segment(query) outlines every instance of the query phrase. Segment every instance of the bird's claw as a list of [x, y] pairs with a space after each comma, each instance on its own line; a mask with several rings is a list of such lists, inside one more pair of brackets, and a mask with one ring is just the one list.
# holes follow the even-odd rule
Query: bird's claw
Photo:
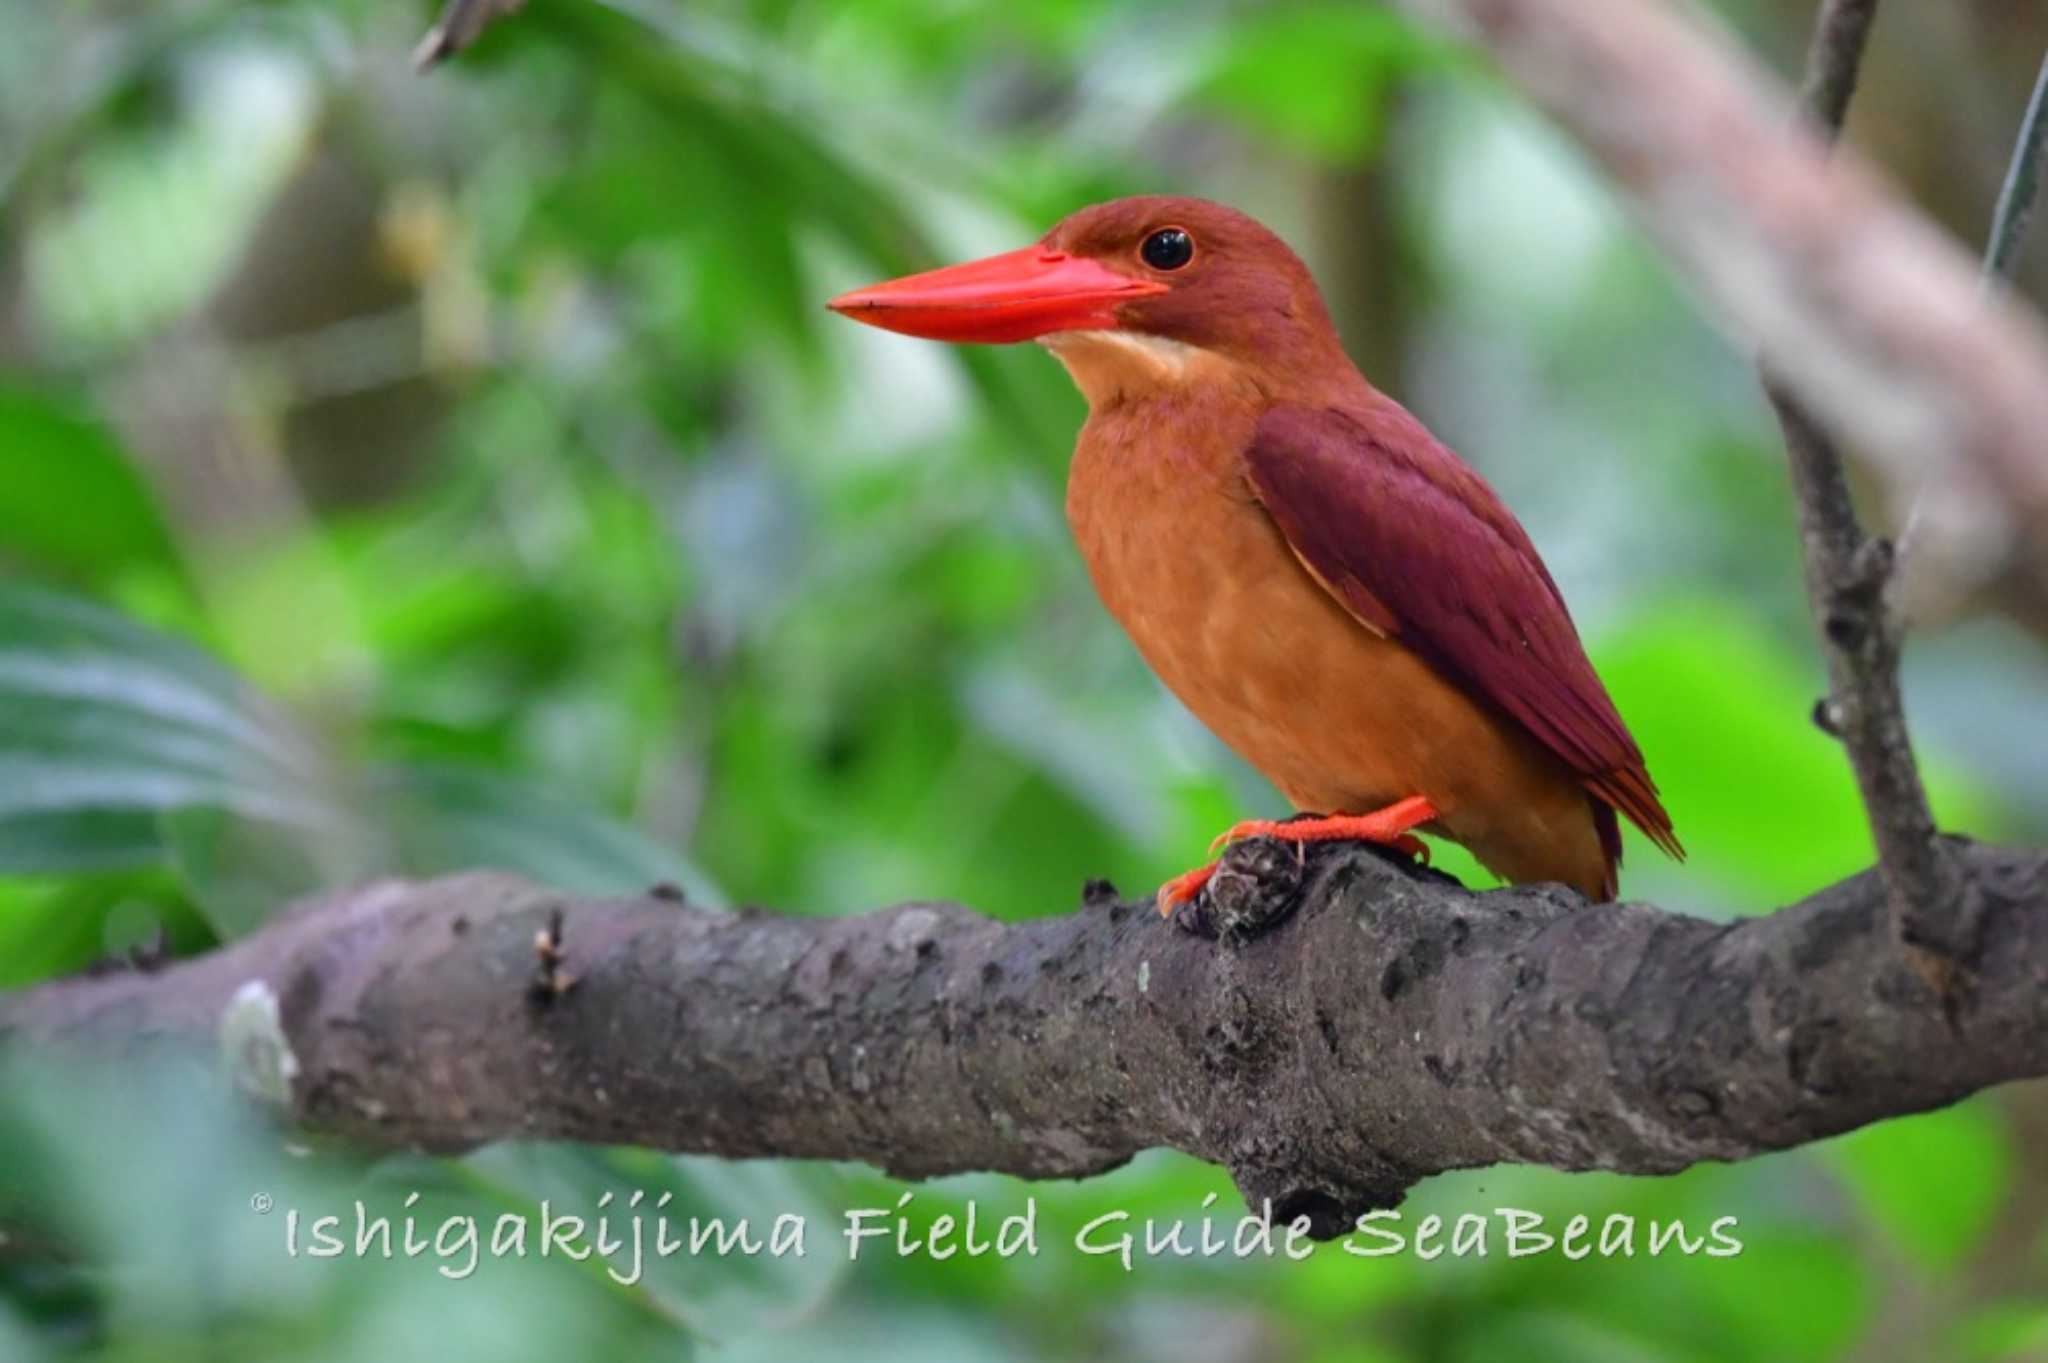
[[1189, 934], [1234, 945], [1244, 943], [1284, 920], [1298, 904], [1308, 865], [1304, 845], [1252, 839], [1231, 847], [1220, 860], [1175, 878], [1160, 890], [1159, 907], [1174, 925]]
[[1176, 909], [1197, 899], [1201, 891], [1213, 877], [1217, 869], [1217, 863], [1213, 862], [1172, 878], [1160, 887], [1155, 897], [1155, 906], [1162, 917], [1172, 917]]
[[1350, 840], [1370, 842], [1392, 847], [1428, 862], [1428, 847], [1408, 831], [1437, 817], [1438, 811], [1423, 797], [1410, 797], [1384, 809], [1365, 814], [1306, 815], [1283, 821], [1258, 819], [1239, 822], [1213, 840], [1209, 850], [1213, 856], [1223, 846], [1255, 837], [1266, 837], [1300, 846], [1310, 842]]
[[[1290, 833], [1288, 824], [1256, 820], [1241, 822], [1212, 840], [1209, 850], [1212, 856], [1227, 846], [1254, 837], [1270, 837], [1280, 841], [1292, 843], [1299, 853], [1310, 842], [1332, 840], [1332, 836], [1311, 834], [1306, 836]], [[1410, 834], [1400, 833], [1382, 837], [1359, 836], [1356, 840], [1371, 842], [1398, 850], [1429, 866], [1432, 852], [1426, 842]]]
[[1235, 824], [1212, 843], [1211, 852], [1264, 838], [1281, 845], [1228, 851], [1222, 858], [1173, 878], [1160, 888], [1154, 901], [1161, 915], [1194, 932], [1240, 940], [1263, 930], [1286, 915], [1302, 881], [1307, 862], [1307, 844], [1335, 841], [1362, 841], [1393, 850], [1428, 865], [1429, 847], [1408, 831], [1437, 817], [1438, 811], [1422, 797], [1412, 797], [1367, 815], [1303, 815], [1286, 821], [1248, 820]]

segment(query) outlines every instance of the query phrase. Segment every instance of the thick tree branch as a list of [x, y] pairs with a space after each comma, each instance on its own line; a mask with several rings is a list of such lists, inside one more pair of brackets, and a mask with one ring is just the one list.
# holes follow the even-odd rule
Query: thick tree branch
[[[368, 886], [307, 905], [244, 942], [165, 971], [60, 981], [0, 1000], [0, 1043], [126, 1050], [144, 1038], [226, 1045], [243, 1077], [305, 1124], [371, 1146], [453, 1151], [505, 1137], [573, 1138], [724, 1155], [857, 1158], [911, 1177], [985, 1168], [1033, 1177], [1084, 1176], [1161, 1145], [1228, 1165], [1248, 1199], [1331, 1232], [1437, 1171], [1511, 1161], [1656, 1173], [1783, 1148], [2048, 1070], [2048, 853], [1957, 845], [1987, 908], [1980, 984], [1949, 1019], [1892, 946], [1880, 885], [1866, 873], [1770, 916], [1717, 924], [1638, 905], [1588, 906], [1554, 886], [1471, 893], [1343, 847], [1309, 861], [1301, 910], [1275, 930], [1237, 947], [1188, 935], [1138, 904], [1099, 895], [1076, 914], [1003, 925], [951, 904], [914, 904], [851, 919], [708, 913], [663, 897], [579, 901], [500, 874]], [[536, 960], [536, 939], [560, 915], [559, 960]]]
[[[1901, 519], [1924, 490], [1916, 567], [1963, 589], [1981, 583], [2017, 556], [2035, 573], [2048, 573], [2048, 332], [2036, 312], [2007, 292], [1986, 300], [1975, 260], [1894, 195], [1853, 152], [1831, 157], [1823, 138], [1797, 121], [1790, 99], [1724, 37], [1657, 0], [1406, 0], [1409, 9], [1481, 42], [1508, 76], [1597, 162], [1671, 259], [1738, 337], [1755, 344], [1821, 423], [1877, 473]], [[1819, 108], [1844, 98], [1847, 86], [1822, 85], [1815, 91]]]

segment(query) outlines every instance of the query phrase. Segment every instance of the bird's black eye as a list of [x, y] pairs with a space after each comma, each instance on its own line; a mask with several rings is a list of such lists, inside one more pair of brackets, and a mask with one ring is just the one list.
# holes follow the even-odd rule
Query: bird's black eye
[[1188, 264], [1194, 254], [1194, 244], [1189, 233], [1179, 227], [1168, 227], [1157, 230], [1145, 238], [1140, 249], [1141, 260], [1151, 268], [1161, 271], [1177, 270]]

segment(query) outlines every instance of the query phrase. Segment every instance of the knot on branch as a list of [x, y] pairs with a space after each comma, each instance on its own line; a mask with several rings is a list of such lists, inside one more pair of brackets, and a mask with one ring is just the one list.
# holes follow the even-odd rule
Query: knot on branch
[[1846, 652], [1861, 652], [1868, 644], [1880, 649], [1888, 648], [1894, 631], [1888, 618], [1888, 591], [1896, 564], [1896, 549], [1891, 539], [1879, 537], [1866, 539], [1843, 562], [1841, 571], [1829, 588], [1823, 628], [1830, 642]]
[[1985, 919], [1992, 906], [1986, 889], [1965, 863], [1963, 855], [1969, 840], [1942, 834], [1929, 839], [1927, 887], [1900, 906], [1900, 937], [1913, 956], [1916, 969], [1936, 990], [1951, 1021], [1969, 994], [1982, 956]]
[[[1302, 1220], [1311, 1239], [1345, 1235], [1366, 1213], [1396, 1206], [1427, 1171], [1413, 1166], [1377, 1131], [1347, 1117], [1358, 1094], [1376, 1091], [1387, 1079], [1386, 1038], [1348, 1036], [1336, 1010], [1354, 996], [1389, 1009], [1430, 1008], [1426, 990], [1408, 986], [1440, 978], [1447, 963], [1468, 950], [1473, 932], [1467, 916], [1431, 892], [1456, 882], [1393, 849], [1362, 843], [1295, 844], [1259, 837], [1229, 848], [1216, 878], [1224, 892], [1204, 901], [1216, 918], [1218, 948], [1211, 961], [1213, 1003], [1205, 1019], [1200, 1050], [1204, 1074], [1212, 1088], [1201, 1146], [1229, 1169], [1250, 1210], [1280, 1229]], [[1322, 936], [1336, 926], [1365, 935], [1341, 956], [1302, 955], [1296, 935]], [[1500, 922], [1518, 935], [1522, 912], [1504, 906]], [[1437, 1088], [1445, 1082], [1425, 1053], [1422, 1079]], [[1275, 912], [1289, 917], [1281, 930], [1268, 932]], [[1360, 981], [1379, 984], [1359, 995]]]
[[1307, 1237], [1320, 1241], [1335, 1239], [1353, 1230], [1362, 1216], [1374, 1211], [1398, 1207], [1420, 1176], [1388, 1168], [1369, 1174], [1358, 1169], [1309, 1171], [1287, 1162], [1291, 1152], [1280, 1150], [1272, 1162], [1232, 1168], [1233, 1179], [1251, 1212], [1266, 1217], [1277, 1230], [1305, 1220]]

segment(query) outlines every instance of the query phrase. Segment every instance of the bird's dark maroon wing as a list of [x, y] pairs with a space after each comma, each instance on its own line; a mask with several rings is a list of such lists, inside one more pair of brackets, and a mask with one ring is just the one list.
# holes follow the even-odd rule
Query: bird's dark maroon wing
[[1667, 853], [1684, 855], [1638, 749], [1587, 658], [1562, 598], [1525, 532], [1486, 483], [1434, 439], [1411, 414], [1388, 400], [1350, 410], [1280, 404], [1263, 416], [1247, 456], [1250, 486], [1308, 570], [1367, 626], [1401, 641], [1451, 681], [1514, 719], [1579, 776], [1590, 793], [1627, 816]]

